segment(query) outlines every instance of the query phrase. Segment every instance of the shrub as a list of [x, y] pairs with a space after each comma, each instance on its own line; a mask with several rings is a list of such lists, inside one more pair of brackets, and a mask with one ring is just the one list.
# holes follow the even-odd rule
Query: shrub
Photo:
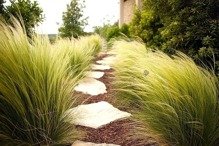
[[112, 25], [110, 24], [106, 24], [102, 27], [96, 27], [94, 31], [96, 33], [100, 35], [105, 38], [107, 42], [108, 42], [113, 39], [118, 38], [123, 38], [124, 36], [128, 37], [130, 36], [129, 31], [129, 26], [125, 24], [120, 28], [119, 27], [118, 23], [116, 23]]
[[76, 79], [80, 80], [86, 76], [86, 71], [90, 69], [91, 62], [93, 58], [90, 54], [86, 54], [86, 53], [84, 50], [77, 46], [76, 45], [75, 41], [74, 41], [67, 39], [59, 39], [54, 45], [55, 50], [59, 50], [63, 52], [61, 57], [64, 59], [67, 57], [68, 58], [69, 58], [68, 66], [69, 68], [69, 73], [71, 73], [72, 77], [79, 77]]
[[[163, 140], [170, 145], [181, 145], [192, 146], [196, 145], [213, 146], [217, 144], [219, 137], [219, 118], [218, 89], [218, 81], [214, 74], [196, 65], [192, 59], [179, 52], [173, 56], [169, 56], [159, 51], [151, 51], [148, 49], [148, 53], [140, 54], [136, 57], [134, 53], [132, 58], [130, 53], [118, 54], [119, 61], [121, 57], [126, 58], [125, 62], [131, 62], [131, 64], [117, 62], [114, 66], [116, 78], [116, 87], [118, 87], [119, 97], [123, 98], [130, 107], [134, 108], [137, 118], [148, 126], [150, 130], [146, 132], [146, 129], [142, 130], [143, 134], [147, 135], [148, 132], [158, 140]], [[124, 50], [128, 48], [126, 44], [123, 47]], [[138, 49], [133, 46], [133, 50]]]
[[69, 4], [67, 4], [67, 7], [65, 13], [64, 11], [62, 16], [63, 24], [59, 29], [59, 35], [64, 38], [68, 37], [69, 38], [73, 38], [71, 37], [78, 38], [80, 36], [85, 34], [84, 29], [84, 28], [87, 24], [87, 18], [83, 18], [83, 10], [85, 7], [84, 2], [86, 1], [80, 1], [80, 2], [76, 0], [71, 0]]
[[16, 21], [13, 27], [7, 25], [2, 22], [0, 24], [0, 103], [0, 136], [1, 142], [12, 143], [12, 145], [17, 145], [21, 144], [30, 145], [57, 144], [63, 142], [71, 142], [76, 135], [74, 127], [64, 121], [68, 120], [68, 115], [65, 114], [66, 110], [72, 107], [75, 99], [72, 95], [72, 90], [77, 83], [77, 79], [70, 74], [68, 70], [69, 58], [67, 57], [63, 58], [62, 51], [54, 50], [48, 39], [37, 37], [33, 37], [33, 40], [29, 40], [19, 24]]
[[179, 0], [175, 1], [167, 0], [143, 0], [143, 6], [141, 10], [136, 10], [134, 17], [130, 25], [130, 29], [131, 35], [137, 36], [141, 37], [144, 42], [150, 47], [158, 48], [165, 52], [170, 54], [174, 54], [175, 50], [179, 50], [185, 53], [194, 59], [200, 65], [204, 63], [209, 67], [214, 66], [214, 60], [212, 61], [213, 57], [217, 62], [219, 59], [219, 55], [218, 51], [219, 45], [218, 41], [219, 37], [218, 24], [219, 22], [218, 17], [218, 13], [219, 5], [218, 1], [212, 0], [207, 1], [201, 0]]

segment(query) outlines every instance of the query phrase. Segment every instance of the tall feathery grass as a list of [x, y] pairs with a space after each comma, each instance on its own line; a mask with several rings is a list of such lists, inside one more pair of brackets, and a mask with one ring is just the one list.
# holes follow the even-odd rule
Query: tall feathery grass
[[14, 27], [10, 26], [0, 21], [0, 100], [0, 142], [9, 143], [13, 145], [25, 144], [26, 145], [44, 145], [71, 142], [76, 135], [74, 127], [66, 122], [69, 116], [64, 113], [73, 105], [75, 99], [72, 97], [72, 90], [77, 83], [77, 77], [72, 76], [69, 70], [69, 57], [59, 57], [64, 55], [61, 50], [54, 50], [48, 39], [37, 37], [33, 37], [33, 41], [29, 39], [18, 22], [14, 20]]
[[106, 43], [104, 39], [99, 36], [100, 35], [94, 34], [96, 35], [87, 36], [79, 38], [77, 42], [76, 40], [76, 45], [83, 49], [86, 52], [92, 55], [93, 56], [97, 56], [99, 52], [100, 53], [102, 51], [106, 50]]
[[67, 57], [70, 58], [69, 61], [69, 67], [71, 68], [70, 71], [74, 77], [77, 76], [79, 80], [83, 79], [86, 75], [89, 70], [91, 70], [91, 64], [97, 54], [104, 50], [105, 44], [104, 40], [98, 35], [92, 35], [90, 36], [82, 37], [78, 39], [71, 38], [73, 39], [69, 40], [71, 39], [61, 39], [57, 41], [54, 45], [54, 48], [57, 50], [62, 50], [63, 58]]
[[[212, 146], [216, 145], [219, 139], [219, 115], [218, 92], [218, 81], [214, 74], [196, 65], [192, 59], [181, 53], [178, 53], [174, 56], [169, 56], [159, 51], [154, 52], [144, 48], [148, 52], [140, 55], [138, 50], [133, 55], [124, 51], [121, 55], [120, 49], [129, 50], [128, 46], [132, 45], [134, 42], [126, 42], [126, 45], [115, 45], [115, 51], [118, 55], [118, 59], [125, 58], [125, 62], [118, 62], [114, 64], [116, 80], [115, 84], [120, 94], [120, 97], [124, 99], [131, 107], [135, 107], [136, 118], [143, 122], [149, 128], [140, 131], [146, 135], [150, 132], [150, 134], [162, 141], [164, 140], [168, 145], [191, 146]], [[133, 50], [138, 49], [133, 44]]]
[[76, 42], [71, 40], [65, 39], [60, 39], [62, 40], [58, 40], [54, 45], [55, 50], [60, 50], [63, 52], [61, 57], [64, 59], [65, 57], [69, 58], [69, 60], [68, 65], [70, 69], [69, 71], [73, 77], [77, 77], [78, 80], [80, 80], [86, 76], [86, 72], [89, 70], [90, 70], [91, 63], [93, 59], [93, 56], [89, 53], [85, 52], [80, 46], [76, 45]]

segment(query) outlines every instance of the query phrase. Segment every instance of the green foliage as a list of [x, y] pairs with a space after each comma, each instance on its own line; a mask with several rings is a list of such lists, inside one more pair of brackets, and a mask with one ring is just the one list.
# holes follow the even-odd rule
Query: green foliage
[[5, 9], [4, 5], [5, 1], [4, 0], [0, 0], [0, 15], [2, 15], [3, 14]]
[[[182, 53], [178, 52], [173, 56], [169, 56], [160, 51], [152, 51], [135, 42], [116, 42], [114, 48], [114, 52], [118, 55], [117, 59], [122, 61], [118, 61], [114, 64], [116, 79], [115, 85], [116, 85], [122, 101], [124, 100], [134, 111], [136, 113], [136, 117], [145, 124], [148, 129], [140, 129], [141, 134], [149, 135], [159, 140], [157, 141], [165, 142], [169, 145], [190, 146], [195, 146], [199, 145], [206, 146], [214, 146], [218, 144], [219, 134], [219, 110], [218, 95], [219, 91], [218, 86], [218, 81], [215, 75], [208, 71], [196, 65], [193, 60]], [[121, 50], [129, 50], [126, 52], [121, 52]]]
[[35, 32], [34, 31], [35, 26], [36, 26], [41, 22], [43, 21], [43, 14], [42, 16], [43, 11], [39, 6], [38, 2], [37, 1], [25, 0], [10, 0], [11, 4], [5, 8], [5, 12], [4, 17], [7, 21], [8, 22], [10, 22], [10, 18], [12, 14], [15, 17], [22, 22], [29, 37], [30, 36]]
[[116, 23], [112, 25], [110, 24], [106, 24], [102, 27], [95, 27], [95, 28], [94, 32], [102, 36], [103, 37], [108, 41], [110, 41], [112, 39], [118, 38], [124, 36], [124, 35], [128, 37], [129, 37], [129, 29], [128, 25], [124, 24], [121, 28], [119, 28], [118, 23]]
[[87, 18], [83, 19], [83, 11], [84, 5], [79, 3], [78, 0], [72, 0], [70, 4], [68, 5], [67, 6], [67, 11], [63, 13], [63, 26], [59, 28], [59, 32], [61, 37], [66, 37], [70, 38], [74, 37], [75, 38], [79, 38], [77, 37], [84, 34], [83, 28], [86, 24], [87, 22]]
[[130, 24], [130, 32], [132, 36], [138, 36], [145, 42], [147, 46], [154, 47], [156, 48], [161, 46], [163, 42], [162, 38], [159, 31], [159, 28], [163, 27], [163, 25], [161, 22], [160, 18], [152, 11], [143, 10], [141, 11], [137, 9], [135, 11], [135, 15], [131, 23]]
[[[72, 107], [76, 99], [72, 93], [73, 88], [77, 85], [81, 77], [81, 75], [86, 73], [88, 67], [91, 63], [91, 54], [94, 52], [85, 54], [84, 50], [73, 48], [79, 45], [71, 46], [71, 42], [50, 45], [48, 38], [33, 36], [33, 40], [29, 40], [19, 23], [14, 20], [13, 28], [7, 24], [0, 22], [0, 104], [0, 144], [23, 145], [47, 145], [58, 144], [67, 142], [71, 143], [78, 135], [73, 125], [68, 123], [69, 115], [65, 112]], [[71, 119], [74, 118], [71, 114]], [[79, 57], [78, 54], [82, 54]]]
[[166, 52], [171, 54], [175, 52], [174, 50], [179, 50], [187, 54], [193, 58], [196, 62], [201, 63], [203, 62], [209, 66], [213, 65], [212, 56], [214, 56], [216, 60], [219, 60], [219, 55], [218, 51], [219, 45], [219, 31], [218, 27], [219, 19], [218, 11], [219, 7], [219, 2], [214, 0], [205, 1], [201, 0], [144, 0], [142, 10], [136, 10], [133, 20], [130, 25], [130, 30], [132, 35], [141, 37], [144, 42], [150, 47], [157, 47]]

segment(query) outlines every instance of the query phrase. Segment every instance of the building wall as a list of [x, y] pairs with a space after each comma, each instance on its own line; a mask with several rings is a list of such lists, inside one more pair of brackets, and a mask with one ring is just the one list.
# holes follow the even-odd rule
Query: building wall
[[137, 7], [139, 8], [137, 9], [141, 9], [142, 7], [142, 0], [134, 0], [137, 2], [135, 2]]
[[129, 23], [131, 21], [133, 14], [135, 4], [135, 0], [126, 0], [124, 3], [123, 14], [124, 12], [123, 22], [125, 23]]
[[135, 4], [139, 9], [141, 6], [141, 0], [120, 0], [120, 19], [119, 23], [121, 27], [123, 23], [124, 25], [124, 23], [127, 24], [131, 21], [133, 16]]

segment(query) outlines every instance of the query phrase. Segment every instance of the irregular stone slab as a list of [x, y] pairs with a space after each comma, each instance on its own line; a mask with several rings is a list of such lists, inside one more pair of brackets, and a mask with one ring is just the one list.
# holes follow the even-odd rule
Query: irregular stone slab
[[116, 55], [117, 53], [113, 50], [111, 50], [107, 52], [104, 54], [112, 55]]
[[108, 53], [108, 51], [105, 51], [105, 50], [101, 52], [97, 55], [100, 56], [104, 55]]
[[100, 65], [94, 64], [93, 66], [92, 64], [92, 69], [95, 70], [109, 70], [111, 67], [108, 65]]
[[74, 146], [119, 146], [121, 145], [109, 144], [104, 143], [100, 144], [97, 144], [89, 142], [77, 141], [76, 141], [71, 145]]
[[105, 72], [95, 71], [90, 71], [89, 73], [88, 71], [87, 77], [98, 79], [102, 77], [103, 77], [104, 73]]
[[102, 101], [101, 102], [84, 105], [80, 105], [74, 108], [73, 108], [68, 111], [68, 112], [74, 118], [70, 119], [70, 123], [77, 125], [86, 126], [84, 127], [89, 127], [97, 129], [111, 122], [122, 119], [125, 119], [131, 116], [131, 114], [120, 110], [114, 107], [110, 104], [108, 102]]
[[114, 55], [112, 56], [106, 57], [101, 60], [96, 61], [96, 63], [104, 65], [109, 65], [113, 64], [116, 60], [116, 56]]
[[88, 78], [83, 79], [74, 89], [75, 91], [85, 93], [83, 94], [88, 94], [94, 96], [101, 94], [107, 93], [105, 84], [100, 81], [96, 80], [97, 79], [86, 77]]

